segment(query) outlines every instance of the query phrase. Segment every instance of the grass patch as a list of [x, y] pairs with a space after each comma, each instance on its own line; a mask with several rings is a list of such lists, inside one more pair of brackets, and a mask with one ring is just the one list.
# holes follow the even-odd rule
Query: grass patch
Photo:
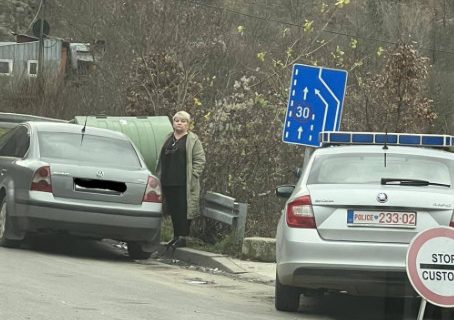
[[227, 235], [221, 240], [213, 244], [203, 242], [202, 240], [196, 239], [192, 239], [188, 242], [188, 246], [192, 248], [204, 251], [215, 253], [224, 254], [235, 257], [239, 257], [241, 253], [241, 244], [235, 243], [233, 235]]
[[[241, 244], [235, 243], [233, 235], [226, 235], [219, 241], [213, 244], [205, 242], [195, 236], [189, 237], [187, 241], [187, 247], [195, 249], [213, 253], [224, 254], [235, 257], [239, 257], [241, 253]], [[170, 241], [173, 237], [173, 229], [170, 215], [165, 215], [162, 220], [161, 231], [161, 236], [160, 238], [161, 242], [166, 242]]]
[[1, 136], [8, 131], [9, 131], [9, 128], [0, 128], [0, 136]]
[[172, 218], [168, 215], [164, 215], [162, 219], [161, 231], [161, 235], [160, 238], [161, 242], [169, 242], [173, 237], [173, 229], [171, 219]]

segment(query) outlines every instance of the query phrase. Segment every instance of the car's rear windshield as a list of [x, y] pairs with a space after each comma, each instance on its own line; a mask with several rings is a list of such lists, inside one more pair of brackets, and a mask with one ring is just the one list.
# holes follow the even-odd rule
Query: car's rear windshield
[[355, 153], [353, 154], [336, 154], [316, 156], [308, 180], [308, 184], [357, 184], [380, 183], [382, 178], [403, 179], [415, 179], [428, 181], [434, 183], [452, 185], [453, 162], [445, 159], [425, 156], [421, 156], [405, 154], [386, 154], [386, 164], [384, 153], [378, 154], [367, 154]]
[[53, 159], [67, 163], [85, 163], [113, 167], [129, 167], [140, 168], [141, 166], [139, 158], [132, 144], [128, 141], [93, 135], [85, 134], [82, 140], [82, 135], [77, 133], [73, 133], [51, 132], [43, 131], [38, 133], [40, 155], [42, 159], [52, 160]]

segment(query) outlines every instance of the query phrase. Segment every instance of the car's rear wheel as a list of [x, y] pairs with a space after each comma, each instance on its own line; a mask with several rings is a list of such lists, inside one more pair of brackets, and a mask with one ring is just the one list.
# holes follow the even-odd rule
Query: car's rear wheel
[[151, 255], [151, 252], [145, 251], [143, 249], [141, 244], [137, 242], [127, 242], [127, 247], [130, 258], [140, 260], [148, 259]]
[[7, 230], [11, 230], [12, 226], [10, 224], [10, 220], [8, 216], [7, 208], [7, 204], [6, 197], [2, 200], [0, 210], [0, 246], [5, 247], [16, 248], [20, 246], [22, 241], [18, 240], [12, 240], [7, 238]]
[[300, 292], [299, 288], [284, 285], [280, 283], [278, 276], [276, 272], [275, 289], [275, 307], [277, 310], [284, 311], [295, 312], [298, 310], [301, 292]]

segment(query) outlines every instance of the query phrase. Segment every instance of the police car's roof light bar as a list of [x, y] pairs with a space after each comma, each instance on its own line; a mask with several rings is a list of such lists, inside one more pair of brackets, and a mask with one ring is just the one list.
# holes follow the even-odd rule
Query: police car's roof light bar
[[386, 140], [387, 145], [401, 145], [408, 146], [431, 147], [438, 147], [442, 148], [454, 146], [454, 136], [445, 135], [423, 134], [393, 133], [385, 133], [379, 132], [375, 133], [369, 132], [320, 132], [320, 140], [321, 146], [344, 144], [356, 145], [355, 144], [361, 145], [368, 144], [384, 145]]

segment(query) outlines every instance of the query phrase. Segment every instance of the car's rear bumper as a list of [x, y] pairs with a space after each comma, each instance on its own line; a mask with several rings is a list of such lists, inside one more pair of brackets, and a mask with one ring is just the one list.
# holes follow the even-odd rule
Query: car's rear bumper
[[394, 243], [361, 242], [343, 241], [328, 241], [321, 239], [315, 229], [286, 230], [285, 234], [289, 237], [277, 240], [277, 271], [281, 284], [310, 289], [320, 289], [340, 291], [344, 291], [354, 295], [393, 296], [411, 296], [415, 295], [406, 275], [405, 261], [408, 244]]
[[277, 267], [280, 280], [281, 276], [285, 279], [280, 282], [289, 285], [306, 289], [323, 290], [332, 291], [364, 296], [400, 297], [409, 296], [417, 296], [410, 283], [405, 272], [393, 271], [382, 271], [358, 270], [353, 266], [342, 266], [346, 269], [328, 269], [325, 265], [315, 266], [307, 266], [299, 264], [284, 264]]
[[108, 238], [125, 241], [159, 242], [158, 238], [161, 225], [161, 204], [153, 203], [146, 203], [139, 206], [120, 204], [114, 203], [100, 206], [93, 202], [81, 201], [64, 201], [56, 200], [49, 194], [39, 199], [35, 198], [27, 199], [26, 201], [16, 200], [11, 216], [17, 221], [17, 227], [24, 232], [63, 232], [75, 235], [96, 238]]

